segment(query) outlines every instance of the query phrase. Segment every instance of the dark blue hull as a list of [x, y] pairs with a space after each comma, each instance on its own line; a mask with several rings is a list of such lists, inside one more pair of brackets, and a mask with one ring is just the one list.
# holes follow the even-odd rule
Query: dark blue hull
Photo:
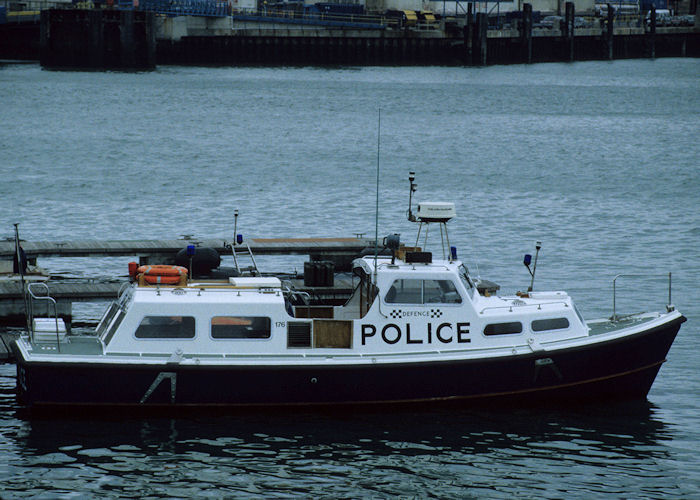
[[645, 398], [685, 317], [681, 317], [662, 326], [617, 340], [577, 348], [490, 359], [398, 364], [283, 366], [185, 366], [177, 365], [139, 366], [116, 364], [27, 362], [17, 351], [18, 391], [23, 403], [30, 407], [51, 405], [169, 407], [187, 407], [373, 404], [444, 402], [469, 404], [476, 401], [573, 401]]

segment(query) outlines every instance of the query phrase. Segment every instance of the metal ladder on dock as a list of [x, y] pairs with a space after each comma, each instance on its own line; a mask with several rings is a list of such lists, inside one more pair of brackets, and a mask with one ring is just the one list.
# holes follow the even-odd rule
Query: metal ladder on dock
[[[244, 276], [244, 273], [248, 273], [253, 276], [262, 276], [258, 268], [252, 251], [247, 243], [244, 244], [232, 244], [231, 248], [234, 261], [235, 267], [240, 276]], [[251, 266], [241, 268], [238, 259], [242, 257], [249, 257], [252, 264]]]

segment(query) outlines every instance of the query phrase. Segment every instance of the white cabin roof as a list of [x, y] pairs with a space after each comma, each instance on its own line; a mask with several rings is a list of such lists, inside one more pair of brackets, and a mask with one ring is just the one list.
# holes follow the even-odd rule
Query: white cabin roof
[[[376, 260], [377, 273], [381, 274], [388, 273], [410, 273], [411, 276], [416, 276], [424, 272], [427, 274], [438, 274], [445, 273], [454, 274], [458, 272], [462, 262], [457, 260], [450, 261], [446, 260], [434, 260], [430, 263], [407, 263], [397, 257], [392, 265], [392, 258], [385, 256], [379, 256]], [[375, 260], [374, 256], [366, 256], [353, 261], [353, 268], [361, 268], [368, 274], [374, 273], [375, 269]]]

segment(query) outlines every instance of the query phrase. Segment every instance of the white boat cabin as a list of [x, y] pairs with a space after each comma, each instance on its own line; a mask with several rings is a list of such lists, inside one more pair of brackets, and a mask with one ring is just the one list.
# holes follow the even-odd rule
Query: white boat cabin
[[279, 279], [265, 277], [231, 278], [227, 281], [190, 281], [185, 285], [154, 285], [135, 283], [128, 287], [106, 312], [97, 328], [96, 347], [86, 352], [84, 341], [70, 347], [73, 337], [60, 334], [61, 346], [56, 346], [59, 337], [51, 334], [52, 324], [34, 338], [34, 354], [94, 354], [120, 357], [125, 356], [198, 358], [273, 357], [302, 359], [311, 356], [370, 356], [475, 352], [483, 356], [485, 348], [496, 355], [504, 348], [510, 355], [516, 350], [541, 350], [544, 343], [587, 337], [589, 329], [574, 307], [570, 297], [564, 292], [531, 293], [520, 296], [501, 297], [479, 292], [465, 267], [458, 261], [412, 262], [384, 257], [365, 257], [354, 261], [355, 290], [345, 305], [326, 309], [326, 318], [310, 318], [314, 310], [305, 306], [291, 306], [292, 292]]

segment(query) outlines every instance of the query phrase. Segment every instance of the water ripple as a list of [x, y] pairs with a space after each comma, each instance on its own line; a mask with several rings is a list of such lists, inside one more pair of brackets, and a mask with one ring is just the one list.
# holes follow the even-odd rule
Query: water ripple
[[[399, 232], [410, 243], [416, 229], [405, 219], [407, 171], [418, 173], [420, 199], [455, 200], [459, 216], [450, 226], [450, 239], [473, 272], [499, 283], [506, 293], [524, 289], [530, 280], [521, 263], [537, 239], [542, 241], [536, 288], [569, 290], [586, 316], [610, 315], [611, 278], [621, 271], [648, 274], [643, 280], [620, 283], [619, 308], [662, 308], [666, 297], [664, 272], [673, 271], [673, 301], [688, 318], [650, 394], [650, 404], [600, 408], [391, 413], [234, 415], [195, 418], [37, 419], [25, 416], [15, 402], [13, 365], [0, 365], [0, 496], [48, 498], [102, 497], [427, 498], [687, 498], [700, 497], [700, 461], [695, 450], [700, 426], [697, 283], [700, 279], [698, 141], [700, 106], [699, 62], [695, 58], [477, 68], [161, 68], [148, 74], [49, 72], [32, 65], [0, 65], [0, 85], [5, 95], [0, 115], [13, 125], [0, 128], [0, 196], [8, 209], [0, 219], [0, 237], [10, 237], [16, 221], [26, 240], [171, 238], [183, 235], [230, 238], [234, 208], [240, 210], [239, 231], [247, 237], [373, 235], [378, 107], [382, 109], [379, 233]], [[68, 278], [125, 275], [127, 258], [97, 260], [87, 273], [82, 259], [43, 259], [40, 264]], [[260, 257], [267, 270], [302, 270], [304, 257]], [[93, 321], [102, 314], [102, 304], [75, 304], [74, 313], [79, 320]]]

